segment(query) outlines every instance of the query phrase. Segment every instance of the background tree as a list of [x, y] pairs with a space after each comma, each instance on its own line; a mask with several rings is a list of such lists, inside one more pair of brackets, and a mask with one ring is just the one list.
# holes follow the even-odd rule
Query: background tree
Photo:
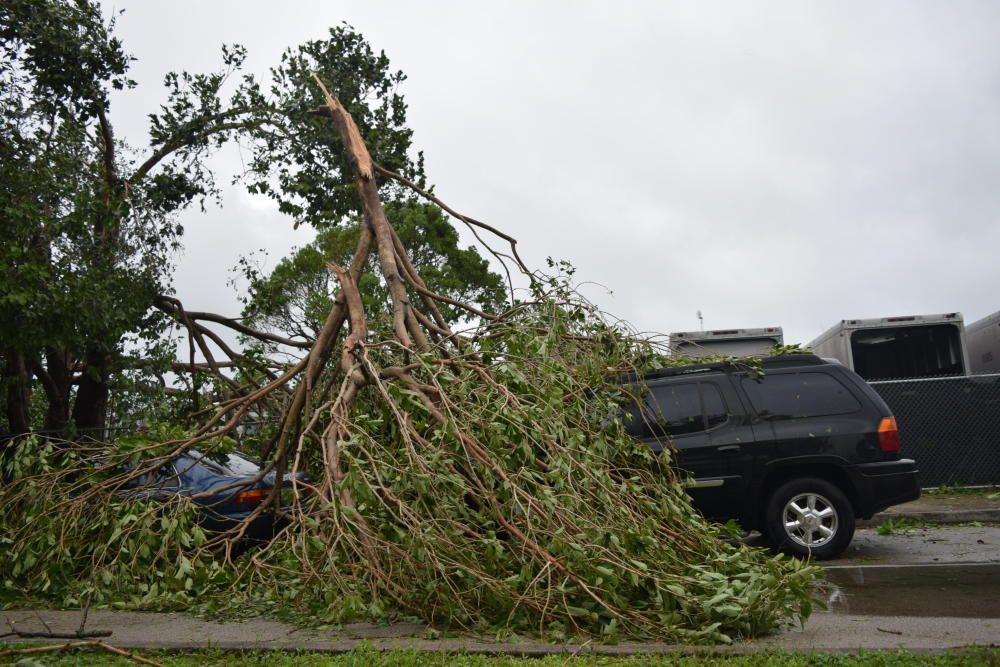
[[[254, 86], [247, 91], [246, 105], [257, 107], [270, 107], [282, 111], [281, 121], [274, 123], [261, 123], [251, 128], [253, 155], [245, 177], [249, 191], [265, 194], [277, 201], [280, 211], [290, 217], [296, 225], [308, 223], [319, 230], [348, 223], [360, 214], [361, 207], [349, 164], [341, 140], [314, 111], [323, 102], [314, 85], [314, 74], [329, 82], [353, 117], [373, 156], [382, 164], [422, 183], [424, 178], [422, 153], [411, 157], [412, 131], [406, 124], [406, 104], [398, 88], [407, 78], [402, 71], [392, 69], [384, 52], [376, 53], [362, 35], [346, 24], [331, 28], [327, 39], [310, 41], [284, 53], [279, 64], [272, 71], [266, 95], [262, 87]], [[389, 178], [377, 183], [381, 195], [388, 201], [401, 199], [405, 191]]]
[[[32, 390], [44, 392], [47, 406], [44, 428], [51, 431], [100, 432], [106, 425], [110, 387], [120, 373], [127, 340], [155, 343], [165, 324], [161, 311], [150, 309], [161, 295], [170, 293], [171, 257], [182, 237], [176, 214], [219, 193], [204, 158], [237, 134], [252, 144], [255, 158], [247, 175], [250, 189], [278, 198], [283, 211], [321, 228], [338, 224], [358, 207], [350, 177], [343, 178], [331, 156], [338, 155], [336, 141], [321, 141], [302, 84], [307, 68], [320, 68], [330, 79], [344, 82], [344, 99], [349, 101], [385, 162], [418, 179], [422, 168], [408, 158], [411, 132], [405, 125], [405, 106], [395, 89], [404, 77], [347, 25], [332, 29], [329, 38], [286, 52], [267, 95], [251, 76], [237, 76], [246, 53], [239, 47], [223, 48], [223, 70], [209, 74], [172, 73], [166, 77], [166, 101], [150, 118], [150, 146], [146, 152], [132, 151], [115, 136], [111, 119], [111, 90], [131, 90], [136, 84], [128, 78], [130, 58], [114, 34], [114, 21], [106, 23], [96, 1], [14, 0], [0, 7], [0, 107], [3, 113], [0, 135], [2, 218], [5, 244], [0, 252], [0, 354], [8, 431], [18, 433], [32, 428], [28, 407]], [[317, 141], [315, 150], [304, 149], [303, 136]], [[325, 188], [328, 196], [318, 197], [315, 188]]]
[[67, 354], [69, 347], [79, 347], [93, 309], [95, 291], [82, 289], [89, 277], [105, 281], [95, 266], [85, 266], [96, 246], [108, 243], [113, 233], [108, 216], [114, 160], [111, 144], [101, 145], [112, 134], [106, 118], [109, 89], [131, 86], [126, 76], [128, 61], [119, 44], [110, 37], [97, 10], [89, 6], [14, 1], [0, 9], [0, 48], [3, 52], [0, 104], [2, 108], [3, 202], [2, 210], [4, 234], [0, 296], [0, 337], [5, 341], [4, 358], [8, 425], [14, 433], [28, 429], [25, 400], [33, 372], [39, 374], [49, 401], [47, 426], [61, 429], [68, 418], [68, 396], [73, 360]]
[[276, 114], [271, 107], [249, 107], [255, 85], [249, 78], [240, 79], [228, 100], [222, 90], [241, 66], [246, 53], [239, 47], [223, 48], [223, 70], [209, 74], [170, 74], [166, 79], [166, 102], [150, 119], [151, 147], [142, 155], [115, 138], [110, 111], [110, 90], [128, 90], [136, 85], [127, 76], [130, 59], [95, 2], [15, 1], [0, 9], [0, 46], [4, 54], [0, 95], [4, 113], [2, 145], [5, 175], [3, 219], [7, 243], [2, 259], [4, 375], [8, 399], [8, 428], [16, 433], [27, 429], [23, 406], [34, 375], [48, 402], [45, 429], [62, 432], [71, 418], [76, 431], [102, 431], [106, 421], [110, 380], [129, 335], [154, 341], [163, 316], [151, 308], [157, 295], [169, 289], [171, 257], [182, 233], [175, 214], [196, 201], [203, 203], [218, 192], [204, 158], [235, 134]]

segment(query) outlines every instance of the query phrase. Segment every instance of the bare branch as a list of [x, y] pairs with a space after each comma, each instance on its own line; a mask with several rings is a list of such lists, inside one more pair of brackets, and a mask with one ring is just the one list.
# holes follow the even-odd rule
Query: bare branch
[[[213, 313], [196, 311], [182, 311], [193, 320], [209, 321], [220, 324], [238, 332], [262, 341], [266, 341], [303, 349], [308, 349], [312, 347], [312, 342], [296, 340], [253, 329], [243, 324], [236, 319], [227, 317]], [[154, 300], [154, 306], [181, 321], [180, 313], [183, 309], [179, 302], [176, 298], [163, 295], [159, 295]]]
[[376, 237], [376, 250], [384, 278], [388, 287], [392, 305], [394, 332], [405, 348], [410, 349], [413, 344], [406, 322], [406, 311], [410, 306], [405, 287], [397, 265], [391, 235], [391, 229], [384, 212], [371, 169], [371, 159], [352, 118], [340, 102], [329, 91], [314, 73], [315, 78], [327, 101], [324, 113], [332, 119], [342, 141], [348, 149], [349, 156], [356, 169], [356, 182], [361, 199], [365, 221]]
[[149, 665], [153, 667], [164, 667], [161, 663], [155, 662], [138, 655], [100, 641], [85, 641], [71, 642], [64, 644], [31, 647], [20, 649], [10, 649], [0, 650], [0, 658], [5, 657], [69, 651], [85, 648], [95, 648], [127, 658], [140, 664]]
[[[527, 267], [517, 252], [517, 240], [513, 237], [492, 226], [459, 213], [450, 207], [437, 197], [429, 192], [421, 188], [415, 183], [401, 175], [375, 163], [374, 167], [377, 172], [393, 179], [405, 185], [426, 199], [432, 202], [454, 217], [458, 219], [470, 227], [477, 227], [490, 232], [509, 243], [513, 258], [522, 272], [534, 283], [535, 281], [534, 275]], [[489, 249], [489, 244], [482, 243]]]
[[65, 639], [80, 639], [96, 637], [107, 637], [113, 635], [111, 630], [103, 630], [85, 631], [85, 625], [88, 611], [85, 607], [81, 624], [75, 632], [54, 632], [47, 622], [36, 612], [36, 616], [46, 631], [27, 631], [18, 629], [11, 619], [7, 616], [6, 621], [11, 631], [0, 635], [0, 639], [8, 637], [14, 637], [27, 639], [34, 638]]

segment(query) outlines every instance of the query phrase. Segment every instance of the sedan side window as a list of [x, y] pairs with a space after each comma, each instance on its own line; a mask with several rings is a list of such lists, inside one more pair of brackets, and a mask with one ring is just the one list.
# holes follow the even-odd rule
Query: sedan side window
[[176, 472], [170, 462], [162, 465], [153, 471], [145, 473], [132, 479], [124, 485], [124, 488], [135, 489], [173, 489], [179, 487], [179, 479]]

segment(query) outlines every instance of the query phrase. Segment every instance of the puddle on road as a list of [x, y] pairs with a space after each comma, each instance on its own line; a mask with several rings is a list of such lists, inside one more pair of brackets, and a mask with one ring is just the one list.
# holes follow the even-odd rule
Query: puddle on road
[[821, 596], [826, 599], [831, 613], [867, 615], [982, 618], [1000, 618], [1000, 563], [964, 564], [897, 566], [831, 566], [826, 569], [826, 590]]

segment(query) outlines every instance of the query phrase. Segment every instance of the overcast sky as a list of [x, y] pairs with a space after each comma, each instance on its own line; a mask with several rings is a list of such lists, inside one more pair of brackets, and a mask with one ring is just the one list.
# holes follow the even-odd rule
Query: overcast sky
[[[140, 88], [116, 99], [113, 114], [119, 135], [138, 145], [144, 140], [145, 115], [163, 100], [162, 77], [169, 70], [208, 71], [218, 67], [221, 43], [242, 43], [249, 49], [249, 70], [263, 76], [286, 47], [324, 36], [328, 27], [348, 21], [410, 77], [403, 88], [416, 148], [425, 151], [428, 176], [445, 202], [518, 237], [525, 260], [540, 268], [548, 255], [575, 263], [580, 279], [601, 284], [585, 293], [607, 310], [647, 331], [696, 330], [699, 308], [709, 329], [781, 325], [788, 342], [807, 342], [842, 318], [962, 311], [967, 324], [1000, 308], [1000, 3], [994, 2], [556, 2], [259, 2], [117, 1], [104, 9], [124, 9], [117, 32], [137, 60], [132, 72]], [[239, 256], [266, 247], [273, 262], [312, 235], [278, 214], [271, 204], [228, 189], [222, 209], [185, 213], [185, 248], [174, 285], [187, 307], [236, 314], [239, 305], [227, 280]], [[230, 148], [215, 160], [224, 180], [239, 167], [239, 151]]]

